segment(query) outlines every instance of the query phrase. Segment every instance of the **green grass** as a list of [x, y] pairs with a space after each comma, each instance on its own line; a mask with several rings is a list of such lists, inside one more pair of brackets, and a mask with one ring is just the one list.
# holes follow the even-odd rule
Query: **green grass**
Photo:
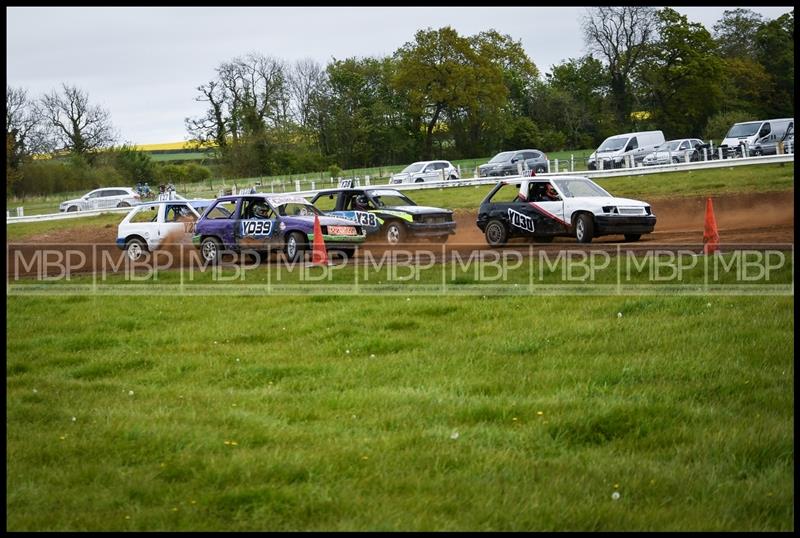
[[33, 236], [45, 233], [71, 229], [78, 227], [92, 227], [101, 228], [113, 226], [115, 229], [125, 216], [125, 213], [105, 213], [100, 215], [65, 219], [61, 220], [7, 224], [6, 233], [6, 237], [7, 241], [23, 241]]
[[7, 530], [794, 530], [793, 297], [412, 297], [162, 297], [142, 296], [7, 297]]

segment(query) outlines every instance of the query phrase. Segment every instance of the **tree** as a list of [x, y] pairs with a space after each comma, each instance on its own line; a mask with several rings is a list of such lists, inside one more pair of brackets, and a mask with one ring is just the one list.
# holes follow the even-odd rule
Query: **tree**
[[414, 42], [408, 42], [394, 53], [398, 64], [394, 85], [405, 94], [409, 103], [409, 112], [424, 130], [424, 142], [422, 153], [425, 158], [431, 158], [434, 131], [441, 124], [448, 114], [453, 117], [463, 116], [482, 107], [496, 109], [503, 105], [509, 92], [503, 83], [501, 68], [474, 50], [469, 40], [460, 36], [450, 26], [435, 30], [421, 30], [416, 33]]
[[41, 119], [33, 102], [28, 98], [26, 90], [7, 86], [6, 103], [7, 101], [6, 112], [7, 138], [11, 137], [13, 150], [8, 156], [11, 160], [12, 167], [18, 168], [24, 159], [38, 153], [43, 153], [48, 150]]
[[756, 54], [755, 37], [758, 30], [763, 25], [763, 19], [761, 15], [749, 9], [743, 8], [738, 8], [731, 10], [725, 10], [721, 19], [713, 25], [714, 37], [718, 46], [719, 53], [726, 58], [744, 58], [755, 59]]
[[644, 90], [648, 96], [654, 121], [671, 137], [701, 136], [700, 129], [717, 110], [722, 99], [721, 87], [723, 68], [722, 62], [716, 51], [716, 45], [709, 32], [700, 23], [690, 23], [687, 17], [670, 8], [664, 8], [657, 13], [658, 37], [648, 48], [647, 61], [643, 63], [639, 71]]
[[609, 76], [610, 92], [617, 121], [620, 127], [630, 125], [630, 114], [633, 109], [634, 97], [631, 87], [631, 77], [644, 59], [644, 55], [656, 29], [656, 11], [653, 7], [639, 6], [609, 7], [604, 6], [595, 8], [583, 18], [584, 38], [590, 52], [596, 53], [605, 61]]
[[90, 105], [87, 93], [74, 86], [62, 84], [62, 94], [55, 91], [43, 96], [40, 101], [40, 113], [49, 128], [48, 134], [55, 150], [63, 150], [82, 157], [91, 162], [95, 159], [95, 151], [111, 146], [116, 141], [117, 136], [111, 123], [109, 112], [98, 105]]
[[767, 114], [776, 117], [793, 115], [794, 105], [794, 18], [792, 11], [764, 24], [758, 31], [755, 37], [756, 45], [756, 56], [758, 60], [772, 79], [766, 96]]

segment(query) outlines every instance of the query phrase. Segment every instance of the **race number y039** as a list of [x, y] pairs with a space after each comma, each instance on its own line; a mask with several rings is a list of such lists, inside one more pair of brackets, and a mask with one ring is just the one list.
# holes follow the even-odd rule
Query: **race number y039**
[[272, 226], [272, 221], [268, 220], [252, 220], [250, 221], [242, 221], [242, 236], [247, 236], [251, 235], [256, 236], [266, 236], [270, 235]]

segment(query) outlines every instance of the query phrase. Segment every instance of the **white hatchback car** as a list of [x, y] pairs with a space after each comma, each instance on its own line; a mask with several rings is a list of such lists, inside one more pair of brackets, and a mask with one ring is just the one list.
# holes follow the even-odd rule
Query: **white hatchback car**
[[91, 191], [82, 197], [77, 199], [69, 200], [62, 202], [59, 207], [60, 212], [69, 212], [124, 207], [130, 207], [140, 202], [140, 196], [133, 189], [126, 187], [116, 187], [112, 188], [102, 188]]
[[433, 182], [459, 179], [458, 170], [449, 161], [437, 160], [435, 161], [426, 161], [416, 162], [408, 166], [400, 172], [391, 175], [390, 184]]
[[169, 200], [146, 203], [139, 205], [129, 212], [119, 225], [116, 243], [119, 248], [126, 251], [128, 258], [132, 261], [137, 261], [148, 251], [157, 250], [167, 238], [170, 242], [190, 242], [194, 227], [200, 216], [214, 200]]

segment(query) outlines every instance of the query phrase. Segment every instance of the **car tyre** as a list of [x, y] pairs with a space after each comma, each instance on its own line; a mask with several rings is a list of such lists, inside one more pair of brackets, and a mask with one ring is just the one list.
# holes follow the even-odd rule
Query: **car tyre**
[[78, 211], [78, 210], [77, 206], [69, 206], [66, 211], [69, 212], [74, 212]]
[[673, 157], [672, 159], [672, 163], [675, 164], [679, 164], [680, 162], [680, 158], [678, 157]]
[[214, 237], [206, 237], [201, 241], [200, 250], [204, 261], [209, 264], [216, 265], [220, 263], [221, 247], [219, 240]]
[[116, 207], [119, 208], [123, 208], [130, 207], [130, 204], [126, 202], [122, 201], [123, 202], [118, 203]]
[[641, 239], [641, 234], [624, 234], [625, 240], [625, 242], [634, 242], [639, 241], [640, 237]]
[[421, 178], [416, 178], [414, 182], [415, 183], [422, 183], [425, 181]]
[[452, 173], [449, 177], [449, 178], [450, 181], [454, 181], [459, 179], [457, 175], [453, 174]]
[[485, 236], [487, 243], [492, 247], [500, 247], [506, 244], [508, 237], [508, 230], [505, 224], [502, 221], [494, 219], [487, 223], [485, 230]]
[[580, 213], [575, 222], [575, 235], [578, 243], [591, 243], [594, 231], [593, 232], [594, 225], [592, 217], [585, 213]]
[[391, 245], [395, 245], [403, 243], [405, 241], [407, 233], [404, 225], [397, 221], [390, 221], [386, 226], [385, 238], [387, 243]]
[[284, 253], [288, 261], [292, 264], [302, 258], [305, 247], [305, 239], [300, 232], [292, 232], [287, 236], [284, 248]]
[[135, 262], [139, 260], [144, 254], [148, 250], [146, 244], [141, 240], [136, 238], [132, 238], [126, 242], [125, 251], [127, 256], [130, 261]]

